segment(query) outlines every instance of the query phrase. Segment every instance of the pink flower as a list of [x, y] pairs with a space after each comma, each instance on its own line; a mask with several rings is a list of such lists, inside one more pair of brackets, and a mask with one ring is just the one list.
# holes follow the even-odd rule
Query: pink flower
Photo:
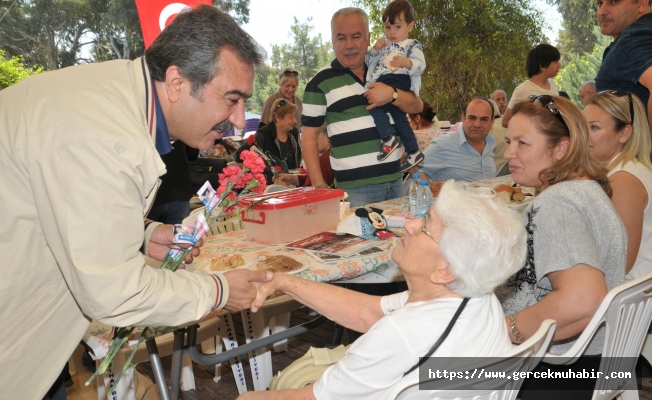
[[226, 187], [229, 182], [235, 182], [235, 180], [242, 170], [236, 166], [226, 166], [218, 176], [219, 182], [220, 187]]
[[248, 150], [241, 151], [240, 157], [243, 161], [244, 166], [250, 170], [254, 173], [262, 173], [266, 166], [262, 158], [257, 155], [253, 152]]

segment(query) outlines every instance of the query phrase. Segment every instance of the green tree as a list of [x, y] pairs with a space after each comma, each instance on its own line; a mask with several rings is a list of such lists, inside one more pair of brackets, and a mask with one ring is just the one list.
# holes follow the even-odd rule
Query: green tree
[[[144, 47], [135, 1], [131, 0], [0, 0], [0, 16], [2, 20], [0, 27], [0, 48], [10, 56], [23, 56], [26, 65], [42, 65], [50, 69], [56, 69], [76, 64], [119, 58], [126, 59], [133, 59], [142, 55]], [[241, 24], [249, 21], [249, 0], [213, 0], [213, 5], [228, 12]], [[82, 51], [83, 46], [92, 46], [86, 51]]]
[[0, 16], [6, 13], [0, 26], [0, 47], [10, 56], [23, 56], [26, 65], [42, 65], [50, 69], [57, 69], [74, 64], [78, 62], [77, 56], [83, 44], [83, 36], [95, 22], [88, 1], [68, 0], [42, 0], [36, 1], [16, 0], [15, 2], [5, 1], [0, 2]]
[[43, 69], [39, 67], [35, 68], [29, 68], [24, 65], [21, 57], [14, 57], [6, 59], [4, 51], [0, 50], [0, 90], [18, 82], [21, 80], [33, 75], [43, 72]]
[[572, 55], [565, 67], [561, 69], [555, 80], [559, 89], [567, 92], [574, 103], [581, 106], [579, 95], [579, 89], [582, 83], [588, 80], [594, 80], [601, 65], [603, 53], [605, 49], [611, 42], [613, 38], [601, 34], [598, 27], [594, 27], [594, 40], [595, 44], [592, 51], [576, 55]]
[[300, 79], [296, 95], [301, 99], [307, 83], [319, 69], [328, 64], [334, 57], [331, 44], [322, 40], [321, 34], [311, 37], [311, 33], [314, 28], [311, 23], [312, 18], [308, 18], [304, 23], [300, 23], [295, 17], [288, 34], [289, 43], [272, 46], [271, 66], [266, 65], [256, 70], [254, 81], [254, 95], [247, 101], [247, 110], [256, 113], [261, 113], [263, 104], [268, 97], [278, 91], [278, 74], [285, 68], [292, 68], [298, 71]]
[[278, 77], [276, 69], [265, 64], [264, 64], [255, 70], [254, 89], [253, 95], [246, 103], [246, 110], [253, 113], [262, 114], [262, 108], [264, 103], [267, 98], [278, 91]]
[[597, 24], [597, 17], [595, 0], [548, 0], [549, 4], [556, 5], [563, 18], [562, 23], [562, 28], [559, 33], [558, 42], [558, 47], [566, 60], [574, 55], [586, 53], [592, 51], [596, 42], [596, 37], [593, 32]]
[[310, 17], [304, 23], [300, 23], [296, 17], [295, 17], [289, 33], [290, 43], [272, 46], [272, 55], [271, 60], [273, 68], [278, 72], [285, 68], [295, 68], [300, 74], [300, 80], [296, 95], [301, 98], [307, 83], [318, 70], [324, 66], [334, 58], [331, 44], [322, 40], [321, 33], [314, 37], [310, 36], [311, 31], [315, 28], [311, 25], [312, 17]]
[[[541, 14], [526, 0], [412, 0], [416, 16], [415, 27], [410, 36], [422, 44], [427, 64], [426, 70], [422, 75], [421, 97], [433, 104], [441, 120], [458, 120], [464, 103], [475, 96], [487, 96], [495, 90], [501, 88], [511, 93], [517, 84], [526, 79], [525, 60], [528, 49], [543, 40]], [[366, 8], [374, 25], [374, 37], [380, 37], [382, 26], [380, 22], [382, 13], [387, 2], [380, 0], [359, 0], [358, 4]]]

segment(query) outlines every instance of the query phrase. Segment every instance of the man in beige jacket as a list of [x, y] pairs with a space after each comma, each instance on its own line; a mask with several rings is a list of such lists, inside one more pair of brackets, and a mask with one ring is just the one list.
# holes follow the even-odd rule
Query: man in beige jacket
[[146, 266], [141, 248], [151, 257], [161, 260], [170, 248], [172, 225], [150, 224], [144, 232], [142, 225], [165, 168], [159, 155], [168, 152], [176, 139], [196, 148], [207, 149], [232, 125], [244, 127], [244, 102], [253, 92], [253, 66], [263, 61], [253, 40], [226, 14], [206, 5], [191, 11], [182, 13], [167, 27], [141, 58], [77, 66], [35, 76], [0, 92], [0, 252], [3, 261], [0, 265], [0, 397], [10, 399], [41, 399], [48, 392], [83, 335], [91, 318], [113, 326], [174, 326], [197, 320], [216, 307], [234, 311], [249, 308], [256, 294], [253, 282], [272, 279], [270, 273], [238, 270], [214, 275], [154, 269]]

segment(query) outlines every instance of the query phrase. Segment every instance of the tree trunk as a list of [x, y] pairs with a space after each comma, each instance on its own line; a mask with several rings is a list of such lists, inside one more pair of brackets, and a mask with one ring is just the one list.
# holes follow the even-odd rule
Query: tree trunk
[[130, 33], [129, 29], [127, 25], [125, 25], [124, 30], [124, 36], [123, 59], [130, 59], [130, 46], [129, 41]]
[[58, 50], [53, 31], [49, 31], [46, 33], [47, 37], [47, 46], [48, 52], [50, 56], [50, 65], [52, 70], [56, 70], [59, 69], [58, 56]]

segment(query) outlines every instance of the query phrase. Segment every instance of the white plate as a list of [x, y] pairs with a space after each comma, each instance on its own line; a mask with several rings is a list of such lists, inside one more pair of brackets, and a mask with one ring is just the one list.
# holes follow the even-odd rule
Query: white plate
[[508, 206], [510, 208], [516, 210], [520, 212], [523, 212], [531, 201], [533, 200], [533, 196], [527, 196], [523, 201], [517, 202], [512, 201]]
[[511, 201], [508, 207], [509, 207], [520, 212], [523, 212], [531, 201], [534, 200], [535, 194], [535, 189], [531, 187], [518, 186], [522, 188], [522, 192], [526, 195], [525, 199], [521, 201]]
[[289, 169], [288, 173], [289, 172], [291, 174], [301, 174], [301, 169]]

